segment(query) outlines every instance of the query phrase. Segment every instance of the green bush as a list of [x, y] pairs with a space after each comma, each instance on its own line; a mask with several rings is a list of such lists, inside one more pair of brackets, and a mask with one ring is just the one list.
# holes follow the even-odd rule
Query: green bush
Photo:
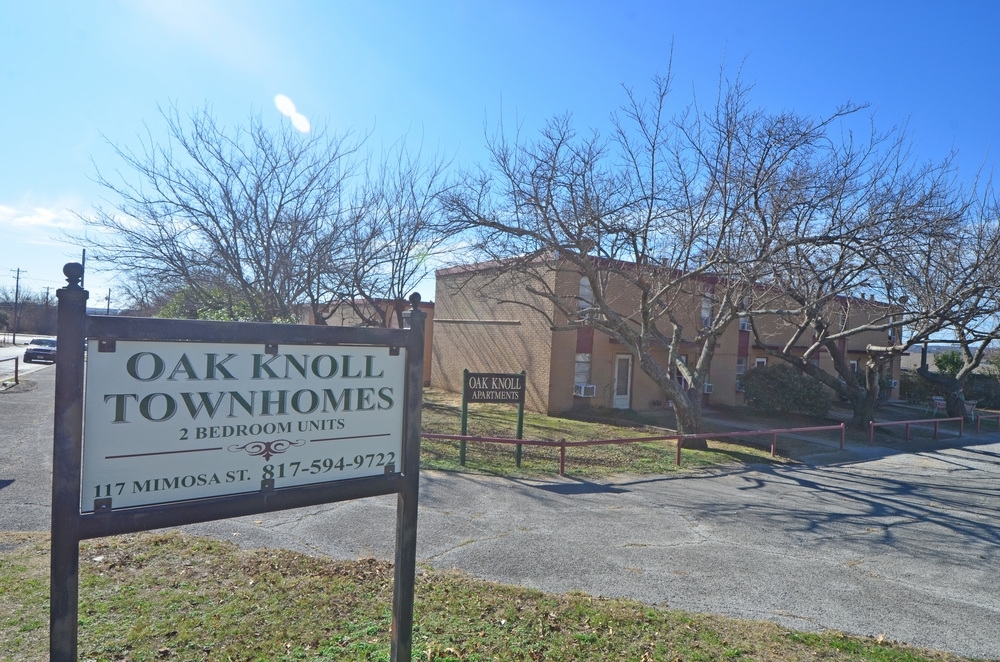
[[900, 376], [900, 398], [910, 401], [925, 404], [933, 396], [944, 395], [944, 390], [933, 383], [925, 379], [914, 371], [901, 371]]
[[816, 380], [804, 375], [790, 365], [780, 364], [779, 365], [758, 367], [750, 370], [743, 375], [741, 380], [745, 393], [747, 405], [753, 410], [763, 413], [783, 413], [792, 412], [821, 417], [828, 413], [831, 403], [831, 399], [828, 389]]

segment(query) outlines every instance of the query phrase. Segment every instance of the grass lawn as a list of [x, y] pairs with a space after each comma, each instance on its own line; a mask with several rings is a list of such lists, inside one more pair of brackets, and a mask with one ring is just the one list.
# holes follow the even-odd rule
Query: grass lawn
[[[348, 562], [314, 558], [280, 549], [243, 550], [231, 543], [176, 534], [147, 533], [85, 541], [81, 548], [79, 652], [80, 660], [218, 660], [223, 661], [388, 660], [392, 570], [388, 563], [370, 559]], [[916, 662], [920, 660], [959, 661], [965, 658], [910, 648], [877, 638], [850, 637], [837, 632], [801, 633], [773, 624], [694, 614], [622, 600], [600, 599], [581, 594], [556, 595], [481, 581], [456, 572], [426, 571], [417, 575], [413, 659], [427, 662], [524, 661], [700, 661], [736, 660]], [[40, 533], [0, 533], [0, 660], [22, 662], [47, 660], [48, 643], [48, 535]]]

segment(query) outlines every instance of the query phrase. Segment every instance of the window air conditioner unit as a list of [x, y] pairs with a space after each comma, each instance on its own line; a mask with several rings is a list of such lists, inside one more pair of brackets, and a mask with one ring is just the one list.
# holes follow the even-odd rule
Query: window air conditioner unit
[[714, 385], [710, 383], [705, 383], [703, 387], [703, 392], [706, 394], [712, 394], [714, 391]]
[[897, 388], [899, 385], [899, 381], [897, 380], [889, 380], [889, 387], [892, 388]]
[[590, 384], [576, 383], [578, 384], [574, 384], [574, 395], [580, 397], [596, 397], [596, 385]]

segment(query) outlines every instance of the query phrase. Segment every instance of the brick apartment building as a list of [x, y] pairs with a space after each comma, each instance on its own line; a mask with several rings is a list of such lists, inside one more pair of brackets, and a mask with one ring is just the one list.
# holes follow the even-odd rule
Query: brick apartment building
[[[432, 385], [451, 391], [461, 391], [463, 368], [476, 372], [527, 372], [526, 406], [532, 410], [554, 414], [589, 405], [643, 411], [668, 406], [662, 391], [639, 367], [637, 358], [611, 336], [590, 327], [562, 328], [560, 315], [551, 302], [529, 292], [511, 276], [500, 276], [488, 269], [470, 265], [436, 271]], [[776, 360], [755, 343], [745, 319], [730, 325], [717, 343], [703, 400], [703, 404], [742, 405], [744, 399], [737, 380], [744, 371]], [[567, 296], [586, 298], [590, 288], [580, 274], [567, 268], [549, 271], [549, 287]], [[885, 345], [887, 333], [873, 330], [841, 341], [841, 348], [853, 365], [864, 365], [867, 345]], [[845, 307], [850, 325], [856, 316], [883, 317], [888, 306], [870, 299], [858, 298]], [[712, 313], [704, 308], [706, 299], [693, 294], [688, 315], [681, 315], [684, 328], [698, 328], [699, 317]], [[700, 350], [698, 342], [681, 342], [681, 352], [686, 346], [691, 350], [682, 360], [695, 361]], [[817, 360], [821, 368], [835, 374], [831, 356], [823, 350]], [[892, 364], [890, 386], [898, 393], [899, 358]], [[624, 313], [630, 304], [627, 291], [617, 296], [616, 309]], [[771, 329], [775, 344], [783, 341], [780, 329]]]

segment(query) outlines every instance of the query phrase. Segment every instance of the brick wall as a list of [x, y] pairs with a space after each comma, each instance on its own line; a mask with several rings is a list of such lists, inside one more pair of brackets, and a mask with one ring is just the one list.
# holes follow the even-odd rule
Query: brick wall
[[[432, 352], [432, 386], [460, 393], [463, 371], [516, 373], [526, 371], [526, 409], [544, 412], [562, 411], [551, 407], [550, 396], [552, 355], [554, 346], [551, 325], [543, 313], [512, 301], [525, 302], [549, 311], [552, 306], [540, 297], [531, 297], [513, 277], [465, 271], [450, 274], [445, 270], [437, 273], [434, 344]], [[572, 361], [569, 367], [571, 379], [573, 367]]]

